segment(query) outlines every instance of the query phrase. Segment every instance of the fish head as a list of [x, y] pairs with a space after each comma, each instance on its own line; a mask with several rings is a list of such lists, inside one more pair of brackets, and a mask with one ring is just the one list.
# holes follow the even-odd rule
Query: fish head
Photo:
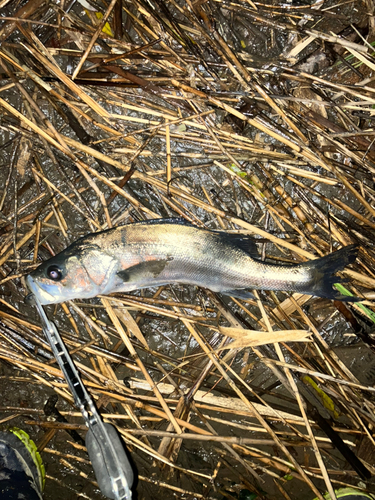
[[43, 263], [34, 271], [30, 274], [31, 280], [26, 279], [29, 287], [33, 293], [26, 297], [25, 301], [32, 304], [32, 294], [36, 295], [42, 305], [59, 303], [78, 298], [91, 298], [101, 293], [105, 293], [106, 288], [111, 277], [116, 274], [117, 261], [111, 256], [102, 251], [95, 245], [85, 245], [80, 248], [72, 246], [59, 254]]

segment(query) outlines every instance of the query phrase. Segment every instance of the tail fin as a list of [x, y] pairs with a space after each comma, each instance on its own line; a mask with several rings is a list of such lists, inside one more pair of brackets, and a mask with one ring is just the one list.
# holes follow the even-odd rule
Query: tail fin
[[332, 287], [336, 283], [346, 283], [348, 280], [335, 276], [335, 273], [343, 269], [349, 264], [355, 261], [359, 250], [358, 246], [355, 244], [343, 248], [328, 255], [310, 262], [308, 264], [312, 272], [312, 279], [311, 283], [312, 287], [308, 293], [321, 297], [348, 302], [356, 302], [362, 300], [362, 299], [358, 297], [342, 295]]

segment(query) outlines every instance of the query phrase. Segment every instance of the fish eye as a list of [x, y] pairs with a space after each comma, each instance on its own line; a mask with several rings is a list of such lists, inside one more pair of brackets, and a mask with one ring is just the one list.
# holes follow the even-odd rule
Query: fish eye
[[55, 265], [51, 265], [53, 266], [48, 267], [47, 272], [46, 270], [47, 277], [55, 281], [60, 281], [62, 278], [62, 273], [59, 267]]

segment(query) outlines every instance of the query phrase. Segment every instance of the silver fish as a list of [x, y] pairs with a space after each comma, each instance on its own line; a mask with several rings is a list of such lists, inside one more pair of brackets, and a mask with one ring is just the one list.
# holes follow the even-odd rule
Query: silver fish
[[[227, 233], [199, 228], [181, 219], [159, 219], [121, 226], [82, 237], [56, 256], [43, 263], [30, 275], [34, 283], [33, 289], [42, 304], [53, 304], [72, 299], [92, 298], [100, 294], [106, 295], [115, 292], [127, 292], [146, 287], [177, 283], [199, 286], [234, 297], [247, 299], [254, 296], [247, 289], [279, 290], [304, 293], [344, 301], [356, 301], [361, 299], [341, 295], [332, 286], [343, 281], [334, 274], [356, 259], [358, 249], [356, 245], [348, 246], [324, 257], [301, 264], [289, 265], [279, 265], [262, 262], [258, 254], [255, 240], [248, 235]], [[28, 302], [33, 299], [29, 293]]]

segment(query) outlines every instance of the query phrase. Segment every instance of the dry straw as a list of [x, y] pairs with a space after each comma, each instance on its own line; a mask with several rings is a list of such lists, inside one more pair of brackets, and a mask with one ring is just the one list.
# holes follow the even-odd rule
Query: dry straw
[[[331, 346], [344, 344], [346, 329], [358, 335], [364, 349], [373, 350], [374, 289], [375, 159], [372, 120], [375, 99], [371, 73], [374, 68], [370, 45], [337, 9], [338, 2], [326, 9], [264, 4], [247, 0], [236, 2], [112, 1], [104, 4], [90, 0], [91, 12], [77, 2], [71, 7], [32, 0], [21, 3], [0, 1], [1, 133], [4, 140], [0, 200], [0, 358], [14, 368], [7, 382], [34, 384], [53, 390], [70, 405], [73, 401], [44, 339], [34, 311], [21, 303], [26, 292], [21, 277], [83, 234], [143, 219], [179, 216], [199, 226], [254, 235], [262, 257], [285, 265], [317, 258], [353, 242], [361, 246], [358, 260], [343, 273], [351, 280], [344, 292], [369, 298], [354, 307], [304, 295], [268, 292], [256, 294], [256, 299], [229, 301], [209, 291], [167, 286], [140, 292], [69, 303], [50, 309], [86, 383], [106, 419], [118, 426], [139, 469], [139, 497], [239, 498], [242, 489], [276, 498], [297, 498], [297, 491], [322, 500], [325, 490], [335, 499], [335, 488], [351, 484], [366, 489], [373, 466], [374, 389], [369, 378], [356, 376]], [[44, 460], [53, 455], [74, 476], [91, 474], [79, 444], [70, 443], [68, 452], [45, 447], [56, 432], [83, 430], [79, 413], [66, 410], [67, 424], [49, 423], [41, 410], [32, 407], [2, 406], [1, 422], [8, 425], [21, 418], [23, 424], [44, 429]], [[342, 62], [317, 76], [303, 65], [310, 52], [327, 58], [339, 53]], [[349, 30], [347, 38], [332, 30], [334, 16]], [[62, 488], [69, 488], [58, 477], [46, 476]], [[29, 420], [35, 412], [40, 420]]]

